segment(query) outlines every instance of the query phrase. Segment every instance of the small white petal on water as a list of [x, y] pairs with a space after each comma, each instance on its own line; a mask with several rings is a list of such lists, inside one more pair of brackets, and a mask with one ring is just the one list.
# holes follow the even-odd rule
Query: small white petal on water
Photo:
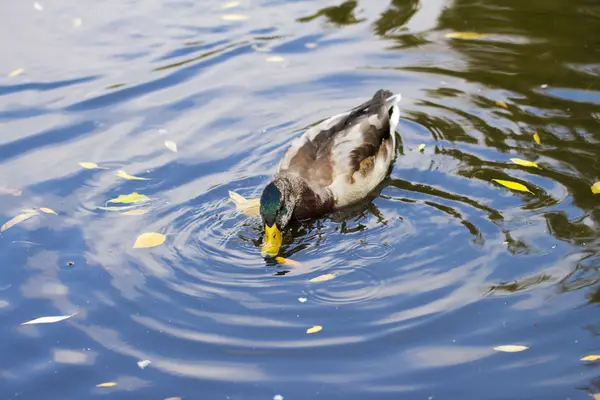
[[500, 345], [502, 346], [498, 346], [494, 347], [494, 350], [502, 352], [518, 352], [523, 351], [529, 349], [529, 347], [528, 346], [516, 345]]
[[142, 369], [146, 368], [147, 366], [151, 364], [151, 361], [149, 360], [142, 360], [137, 362], [138, 367]]
[[166, 140], [164, 143], [165, 147], [170, 150], [176, 153], [177, 153], [177, 145], [175, 142]]
[[301, 297], [297, 299], [299, 300], [298, 301], [302, 303], [303, 303], [307, 302], [307, 298]]
[[275, 395], [273, 398], [273, 400], [284, 400], [284, 397], [282, 395], [278, 394], [279, 395]]
[[27, 322], [21, 323], [21, 325], [36, 324], [41, 324], [54, 323], [62, 321], [72, 317], [73, 316], [77, 314], [70, 314], [72, 315], [64, 316], [53, 316], [41, 317]]
[[221, 19], [227, 21], [243, 21], [248, 19], [249, 18], [247, 15], [239, 14], [227, 14], [221, 16]]
[[75, 28], [77, 28], [81, 26], [83, 22], [81, 18], [74, 18], [72, 21], [72, 26]]
[[269, 56], [271, 57], [267, 57], [266, 60], [268, 62], [280, 63], [285, 61], [285, 58], [281, 56]]
[[36, 2], [33, 4], [33, 8], [38, 11], [43, 11], [44, 8], [43, 7], [40, 3]]

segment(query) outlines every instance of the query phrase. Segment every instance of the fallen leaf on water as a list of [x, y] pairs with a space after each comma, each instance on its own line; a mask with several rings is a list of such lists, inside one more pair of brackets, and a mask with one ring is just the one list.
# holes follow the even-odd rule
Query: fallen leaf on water
[[317, 47], [317, 43], [312, 43], [313, 42], [309, 43], [306, 43], [305, 46], [306, 48], [313, 49]]
[[117, 385], [117, 383], [115, 382], [107, 382], [103, 383], [96, 385], [96, 387], [113, 387]]
[[23, 73], [24, 71], [24, 69], [23, 68], [19, 68], [14, 70], [7, 75], [10, 77], [15, 77]]
[[533, 194], [527, 187], [522, 184], [515, 182], [506, 180], [494, 179], [492, 180], [508, 188], [519, 191], [526, 192]]
[[533, 136], [534, 141], [538, 144], [541, 144], [541, 140], [540, 136], [536, 131]]
[[41, 207], [40, 210], [41, 211], [48, 214], [52, 214], [57, 215], [57, 213], [53, 210], [49, 208]]
[[163, 399], [165, 400], [182, 400], [182, 398], [180, 397], [170, 397], [168, 398]]
[[228, 9], [238, 7], [241, 3], [238, 1], [232, 1], [225, 3], [223, 6], [223, 8]]
[[281, 56], [269, 56], [271, 57], [267, 57], [266, 60], [268, 62], [284, 62], [285, 60], [285, 58]]
[[276, 257], [275, 259], [278, 263], [293, 266], [300, 266], [301, 264], [300, 262], [294, 261], [294, 260], [282, 257]]
[[75, 28], [77, 28], [81, 26], [83, 22], [81, 18], [74, 18], [72, 21], [72, 26]]
[[151, 180], [148, 178], [144, 178], [131, 175], [127, 173], [123, 170], [119, 170], [115, 175], [125, 179], [132, 180]]
[[40, 3], [36, 2], [33, 5], [34, 9], [38, 11], [43, 11], [43, 7]]
[[5, 195], [20, 196], [22, 195], [22, 191], [18, 189], [12, 188], [8, 188], [0, 187], [0, 195]]
[[595, 183], [591, 186], [591, 189], [592, 193], [596, 194], [600, 194], [600, 181]]
[[149, 201], [150, 199], [146, 196], [142, 194], [136, 193], [138, 192], [133, 192], [133, 193], [126, 195], [119, 195], [117, 198], [109, 200], [107, 203], [134, 203], [138, 202]]
[[311, 279], [308, 281], [313, 283], [316, 282], [322, 282], [330, 280], [335, 278], [337, 275], [333, 273], [328, 273], [330, 274], [324, 274]]
[[154, 247], [160, 245], [165, 242], [166, 236], [162, 234], [154, 232], [148, 232], [142, 234], [138, 236], [132, 248], [145, 248]]
[[425, 149], [426, 145], [424, 144], [420, 144], [418, 147], [418, 151], [423, 151]]
[[137, 362], [138, 367], [142, 369], [146, 368], [147, 366], [151, 364], [151, 361], [149, 360], [142, 360]]
[[165, 147], [170, 150], [176, 153], [178, 151], [177, 149], [177, 145], [175, 142], [166, 140], [164, 143]]
[[79, 165], [84, 168], [87, 169], [105, 169], [100, 167], [99, 168], [98, 164], [91, 162], [79, 162]]
[[121, 215], [125, 215], [134, 216], [144, 215], [148, 213], [148, 210], [146, 209], [136, 209], [127, 211], [121, 213]]
[[508, 109], [508, 104], [503, 101], [499, 100], [495, 102], [495, 104], [506, 109]]
[[529, 347], [528, 346], [516, 345], [500, 345], [502, 346], [498, 346], [494, 347], [494, 350], [502, 352], [518, 352], [523, 351], [529, 349]]
[[243, 21], [248, 19], [249, 18], [247, 15], [239, 14], [227, 14], [221, 16], [221, 19], [227, 21]]
[[510, 160], [514, 163], [523, 166], [530, 167], [534, 167], [539, 168], [537, 164], [533, 162], [517, 158], [511, 158]]
[[453, 32], [445, 34], [445, 38], [454, 39], [478, 39], [487, 37], [487, 35], [474, 32]]
[[36, 210], [32, 208], [25, 208], [27, 209], [23, 209], [19, 212], [22, 213], [37, 213], [37, 210]]
[[311, 334], [316, 333], [322, 330], [323, 329], [322, 326], [316, 325], [306, 330], [307, 335], [308, 334]]
[[34, 212], [32, 212], [20, 214], [16, 216], [2, 225], [0, 228], [0, 232], [2, 232], [12, 227], [17, 224], [27, 220], [38, 214], [34, 209]]
[[593, 361], [600, 360], [600, 355], [589, 355], [579, 359], [582, 361]]
[[41, 317], [27, 322], [21, 323], [21, 325], [36, 324], [41, 324], [54, 323], [62, 321], [72, 317], [73, 316], [77, 314], [70, 314], [72, 315], [62, 316], [55, 316]]
[[589, 394], [590, 396], [594, 398], [594, 400], [600, 400], [600, 393], [596, 394]]
[[260, 202], [260, 198], [247, 199], [235, 192], [229, 191], [230, 198], [235, 204], [237, 211], [241, 212], [251, 217], [257, 217], [259, 214]]

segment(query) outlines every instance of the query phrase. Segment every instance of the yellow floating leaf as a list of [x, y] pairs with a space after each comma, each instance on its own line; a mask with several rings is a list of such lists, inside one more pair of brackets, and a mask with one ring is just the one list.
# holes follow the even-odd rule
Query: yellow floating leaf
[[177, 145], [175, 142], [166, 140], [164, 143], [165, 147], [170, 150], [176, 153], [177, 153]]
[[132, 248], [145, 248], [154, 247], [160, 245], [165, 242], [166, 236], [162, 234], [154, 232], [148, 232], [142, 234], [138, 236]]
[[502, 346], [498, 346], [494, 347], [494, 350], [502, 352], [518, 352], [523, 351], [529, 349], [529, 347], [528, 346], [516, 345], [500, 345]]
[[600, 194], [600, 181], [595, 183], [591, 186], [591, 189], [592, 193], [596, 194]]
[[25, 208], [27, 209], [23, 209], [19, 212], [22, 213], [37, 213], [37, 210], [36, 210], [32, 208]]
[[243, 21], [248, 19], [249, 18], [247, 15], [239, 14], [227, 14], [221, 16], [221, 19], [227, 21]]
[[115, 382], [107, 382], [103, 383], [96, 385], [96, 387], [113, 387], [117, 385], [117, 383]]
[[122, 170], [119, 170], [115, 175], [125, 179], [132, 180], [151, 180], [148, 178], [144, 178], [131, 175]]
[[596, 394], [589, 394], [590, 396], [594, 398], [594, 400], [600, 400], [600, 393]]
[[275, 259], [278, 263], [293, 266], [301, 266], [301, 263], [288, 258], [280, 257], [276, 257]]
[[538, 144], [541, 144], [541, 140], [540, 136], [536, 131], [533, 136], [534, 141]]
[[44, 212], [44, 213], [57, 215], [57, 213], [53, 210], [49, 208], [42, 207], [41, 209], [40, 207], [40, 211]]
[[77, 313], [65, 316], [54, 316], [42, 317], [29, 321], [22, 323], [20, 324], [22, 325], [37, 324], [43, 324], [54, 323], [62, 321], [72, 317], [72, 316], [77, 315], [75, 314]]
[[2, 232], [12, 227], [17, 224], [25, 221], [29, 219], [38, 214], [34, 209], [34, 212], [24, 213], [18, 215], [13, 218], [5, 223], [0, 227], [0, 232]]
[[499, 100], [495, 102], [495, 104], [506, 109], [508, 109], [508, 106], [506, 102]]
[[595, 361], [600, 360], [600, 355], [589, 355], [579, 359], [582, 361]]
[[309, 43], [306, 43], [305, 46], [306, 48], [313, 49], [317, 47], [317, 43], [312, 43], [313, 42]]
[[238, 1], [232, 1], [225, 3], [223, 6], [223, 8], [228, 9], [238, 7], [241, 3]]
[[74, 18], [72, 21], [72, 26], [75, 28], [77, 28], [81, 26], [83, 22], [81, 18]]
[[494, 179], [492, 180], [508, 188], [519, 191], [532, 193], [533, 194], [527, 187], [522, 184], [515, 182], [506, 180]]
[[133, 192], [133, 193], [126, 195], [121, 195], [114, 199], [109, 200], [108, 203], [134, 203], [147, 201], [151, 200], [148, 197], [142, 194], [136, 193], [138, 192]]
[[101, 169], [98, 165], [98, 164], [91, 162], [79, 162], [79, 165], [84, 168], [87, 169]]
[[286, 61], [285, 60], [285, 58], [281, 56], [269, 56], [271, 57], [267, 57], [266, 60], [268, 62], [272, 62], [277, 63]]
[[517, 158], [511, 158], [510, 160], [514, 163], [522, 166], [539, 168], [537, 164], [533, 162]]
[[251, 217], [255, 217], [259, 216], [260, 200], [259, 198], [247, 199], [233, 191], [229, 191], [229, 195], [231, 200], [235, 203], [237, 211], [241, 212]]
[[445, 38], [454, 39], [481, 39], [487, 37], [487, 35], [474, 32], [453, 32], [445, 34]]
[[335, 278], [337, 275], [333, 273], [328, 273], [330, 274], [324, 274], [316, 277], [309, 280], [309, 282], [313, 283], [318, 282], [322, 282], [330, 280]]
[[148, 210], [146, 209], [136, 209], [127, 211], [121, 213], [121, 215], [125, 215], [134, 216], [144, 215], [148, 213]]
[[10, 77], [15, 77], [21, 74], [25, 71], [23, 68], [19, 68], [14, 70], [7, 75]]
[[307, 335], [308, 334], [311, 334], [316, 333], [322, 330], [323, 328], [322, 326], [316, 325], [306, 330]]
[[426, 145], [424, 144], [420, 144], [418, 147], [418, 151], [423, 151], [425, 149]]

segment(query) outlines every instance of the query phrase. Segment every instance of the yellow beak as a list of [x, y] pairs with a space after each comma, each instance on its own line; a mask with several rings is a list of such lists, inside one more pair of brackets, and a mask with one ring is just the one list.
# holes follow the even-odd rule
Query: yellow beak
[[269, 256], [274, 257], [278, 254], [282, 243], [282, 234], [275, 223], [270, 227], [265, 223], [265, 235], [264, 242], [261, 251], [262, 258], [263, 257]]

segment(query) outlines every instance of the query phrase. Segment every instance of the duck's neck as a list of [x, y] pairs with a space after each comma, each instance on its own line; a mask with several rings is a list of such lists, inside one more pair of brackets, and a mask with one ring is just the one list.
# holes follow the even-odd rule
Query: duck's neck
[[318, 189], [311, 187], [305, 179], [298, 175], [283, 172], [275, 175], [274, 180], [277, 182], [277, 186], [284, 185], [289, 189], [295, 203], [294, 214], [294, 218], [312, 218], [317, 217], [325, 213], [333, 210], [334, 206], [334, 199], [332, 193], [327, 189]]

